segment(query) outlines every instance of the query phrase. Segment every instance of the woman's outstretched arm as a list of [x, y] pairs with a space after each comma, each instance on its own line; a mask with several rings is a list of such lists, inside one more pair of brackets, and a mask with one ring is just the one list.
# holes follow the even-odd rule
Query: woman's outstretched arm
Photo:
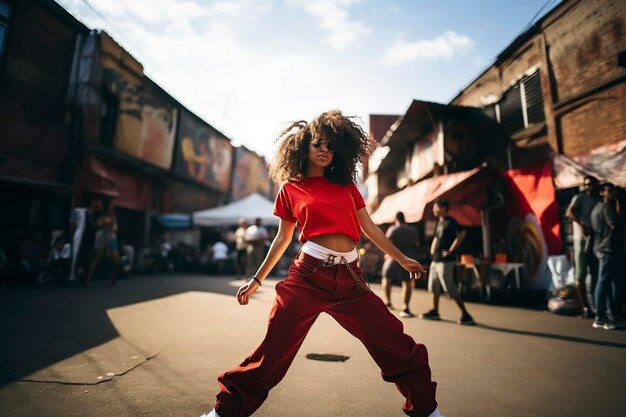
[[[288, 247], [292, 240], [295, 224], [282, 219], [280, 219], [278, 231], [276, 236], [273, 240], [268, 252], [264, 260], [257, 271], [255, 275], [259, 281], [263, 281], [278, 261]], [[237, 299], [240, 305], [248, 304], [250, 296], [258, 289], [259, 285], [257, 281], [250, 279], [247, 283], [240, 287], [237, 293]]]

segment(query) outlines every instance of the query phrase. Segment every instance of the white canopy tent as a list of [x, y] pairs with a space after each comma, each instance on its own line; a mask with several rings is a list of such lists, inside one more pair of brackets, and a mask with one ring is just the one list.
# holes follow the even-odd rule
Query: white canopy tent
[[192, 221], [194, 225], [201, 226], [213, 226], [236, 225], [241, 217], [246, 218], [250, 224], [257, 218], [261, 218], [263, 225], [278, 226], [279, 219], [272, 214], [273, 210], [273, 202], [257, 193], [254, 193], [242, 199], [226, 205], [217, 207], [210, 209], [194, 212]]

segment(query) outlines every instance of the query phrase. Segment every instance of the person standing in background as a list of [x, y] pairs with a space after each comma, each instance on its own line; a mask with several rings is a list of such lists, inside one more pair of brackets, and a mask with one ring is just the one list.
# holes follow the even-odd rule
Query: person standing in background
[[247, 270], [247, 243], [245, 239], [245, 235], [248, 224], [246, 219], [242, 217], [239, 219], [238, 226], [234, 234], [235, 241], [236, 257], [236, 271], [237, 279], [239, 279], [245, 275]]
[[[410, 279], [409, 272], [388, 255], [385, 255], [385, 260], [382, 269], [382, 280], [381, 284], [383, 288], [387, 307], [393, 309], [391, 301], [391, 287], [393, 281], [401, 281], [403, 305], [403, 309], [400, 313], [400, 317], [407, 318], [415, 317], [410, 310], [409, 305], [412, 293], [414, 283]], [[386, 233], [389, 240], [403, 253], [408, 257], [415, 259], [417, 255], [416, 246], [418, 240], [418, 236], [416, 230], [405, 223], [404, 212], [397, 212], [394, 225], [390, 226]]]
[[[597, 193], [598, 180], [592, 176], [586, 176], [583, 181], [583, 191], [573, 197], [566, 211], [565, 216], [572, 221], [573, 231], [574, 261], [577, 295], [583, 309], [582, 318], [595, 318], [593, 298], [598, 277], [598, 260], [593, 250], [594, 235], [591, 224], [591, 213], [596, 204], [600, 202]], [[586, 286], [588, 273], [591, 277], [590, 286]]]
[[48, 256], [48, 265], [49, 271], [56, 283], [60, 285], [64, 284], [67, 278], [71, 263], [71, 246], [69, 243], [65, 243], [63, 237], [59, 236], [54, 241]]
[[435, 231], [435, 235], [431, 245], [430, 253], [432, 260], [429, 270], [428, 288], [433, 294], [433, 309], [419, 316], [420, 319], [439, 320], [439, 303], [442, 289], [453, 299], [461, 310], [462, 315], [457, 323], [461, 325], [475, 325], [474, 320], [467, 310], [454, 280], [455, 255], [464, 239], [466, 232], [460, 228], [457, 221], [449, 215], [449, 202], [443, 198], [434, 202], [433, 213], [438, 219]]
[[96, 223], [97, 229], [94, 244], [95, 255], [91, 263], [87, 277], [87, 285], [91, 285], [92, 281], [93, 275], [97, 267], [105, 257], [110, 258], [112, 265], [109, 279], [109, 283], [112, 285], [116, 283], [119, 261], [119, 257], [117, 235], [117, 221], [113, 204], [110, 198], [105, 198], [102, 202], [102, 214], [97, 218]]
[[269, 234], [266, 228], [262, 226], [262, 222], [261, 218], [256, 218], [253, 225], [249, 226], [246, 230], [245, 235], [245, 239], [247, 243], [247, 249], [248, 275], [252, 275], [253, 272], [263, 260], [265, 253], [265, 241], [269, 238]]
[[[599, 261], [598, 280], [595, 292], [596, 318], [592, 326], [596, 328], [602, 328], [608, 330], [624, 328], [623, 316], [623, 298], [624, 276], [622, 255], [624, 257], [624, 229], [618, 211], [614, 184], [605, 183], [600, 186], [600, 194], [603, 200], [595, 206], [591, 214], [591, 222], [594, 234], [594, 245], [593, 249]], [[610, 319], [606, 311], [610, 311]]]

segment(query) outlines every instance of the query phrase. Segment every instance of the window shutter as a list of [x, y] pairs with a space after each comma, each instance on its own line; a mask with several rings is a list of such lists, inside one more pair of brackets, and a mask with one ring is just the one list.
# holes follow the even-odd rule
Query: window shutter
[[519, 84], [512, 87], [499, 102], [500, 114], [500, 122], [507, 133], [512, 134], [525, 128], [524, 123], [524, 119], [521, 105], [520, 86]]
[[543, 95], [541, 85], [540, 74], [538, 70], [523, 81], [525, 90], [526, 108], [527, 110], [528, 124], [531, 125], [545, 120]]

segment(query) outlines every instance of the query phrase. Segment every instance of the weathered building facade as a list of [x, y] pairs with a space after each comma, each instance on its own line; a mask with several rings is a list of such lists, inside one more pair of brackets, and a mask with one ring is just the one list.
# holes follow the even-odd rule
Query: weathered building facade
[[91, 195], [110, 196], [116, 209], [121, 237], [131, 243], [146, 244], [153, 240], [160, 216], [169, 213], [190, 213], [220, 205], [258, 191], [269, 198], [272, 190], [264, 158], [242, 147], [234, 147], [228, 137], [189, 110], [143, 73], [143, 65], [106, 33], [88, 28], [52, 0], [0, 0], [0, 193], [0, 247], [11, 260], [19, 258], [18, 248], [23, 241], [35, 241], [47, 248], [52, 236], [63, 232], [69, 241], [69, 218], [72, 207], [86, 205]]
[[[562, 2], [509, 44], [496, 58], [494, 62], [447, 104], [413, 100], [406, 112], [393, 123], [380, 141], [384, 151], [377, 151], [379, 158], [368, 172], [367, 184], [375, 184], [369, 200], [373, 220], [379, 224], [390, 223], [396, 211], [404, 211], [409, 222], [420, 222], [426, 238], [431, 235], [434, 224], [431, 209], [434, 199], [444, 197], [452, 203], [452, 214], [464, 225], [483, 231], [474, 244], [464, 249], [489, 262], [497, 246], [505, 246], [509, 260], [523, 264], [535, 288], [544, 285], [548, 256], [562, 254], [564, 233], [559, 215], [567, 196], [560, 201], [554, 190], [577, 186], [582, 179], [581, 173], [593, 173], [602, 180], [608, 180], [626, 187], [626, 69], [623, 62], [626, 45], [626, 2], [615, 0], [567, 0]], [[502, 245], [492, 245], [492, 242], [506, 242]]]
[[500, 122], [512, 139], [512, 166], [524, 166], [557, 153], [570, 158], [588, 154], [601, 147], [626, 141], [626, 69], [623, 63], [623, 55], [626, 48], [626, 3], [618, 0], [566, 0], [511, 43], [496, 59], [493, 65], [467, 86], [452, 100], [450, 104], [479, 107]]
[[77, 36], [88, 33], [87, 28], [53, 2], [30, 0], [14, 1], [0, 0], [0, 195], [0, 247], [9, 259], [18, 256], [18, 244], [26, 239], [47, 244], [50, 230], [66, 228], [71, 203], [77, 148], [74, 120], [75, 110], [69, 102], [68, 87]]

